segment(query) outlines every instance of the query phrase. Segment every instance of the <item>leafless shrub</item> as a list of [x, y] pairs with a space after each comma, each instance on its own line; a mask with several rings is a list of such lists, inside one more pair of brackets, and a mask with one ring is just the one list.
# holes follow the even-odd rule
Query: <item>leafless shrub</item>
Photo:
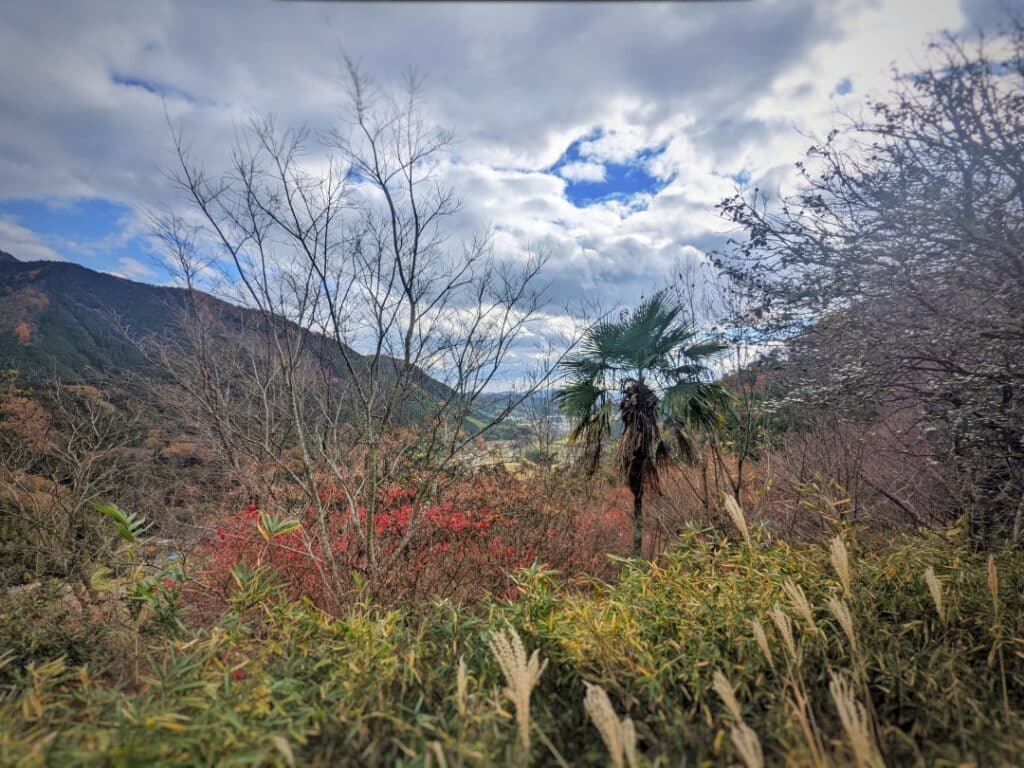
[[136, 418], [108, 401], [109, 394], [92, 387], [67, 385], [55, 380], [39, 387], [21, 392], [14, 381], [0, 398], [0, 530], [0, 568], [4, 581], [20, 580], [24, 573], [35, 579], [56, 577], [81, 585], [91, 597], [95, 597], [91, 572], [117, 545], [111, 528], [94, 507], [99, 502], [121, 499], [130, 492], [125, 483], [130, 467], [124, 451], [136, 438]]

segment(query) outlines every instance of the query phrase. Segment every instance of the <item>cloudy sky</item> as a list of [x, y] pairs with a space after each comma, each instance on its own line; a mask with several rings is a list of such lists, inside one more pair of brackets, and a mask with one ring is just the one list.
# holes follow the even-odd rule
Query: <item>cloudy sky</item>
[[679, 260], [694, 259], [721, 241], [726, 228], [713, 207], [738, 187], [778, 188], [812, 136], [827, 133], [838, 111], [857, 112], [866, 97], [884, 95], [892, 64], [908, 70], [925, 59], [925, 42], [941, 31], [991, 29], [1023, 0], [803, 0], [622, 4], [470, 4], [190, 2], [34, 2], [6, 3], [0, 41], [0, 247], [23, 259], [67, 259], [137, 280], [165, 282], [146, 233], [146, 212], [179, 202], [162, 172], [173, 164], [165, 111], [181, 123], [201, 158], [214, 165], [227, 157], [235, 130], [251, 116], [274, 113], [281, 122], [327, 128], [343, 114], [342, 53], [347, 53], [384, 86], [413, 67], [425, 76], [429, 109], [459, 140], [444, 170], [464, 202], [457, 225], [460, 235], [491, 224], [504, 252], [539, 246], [552, 256], [546, 274], [553, 303], [590, 297], [625, 306], [666, 278]]

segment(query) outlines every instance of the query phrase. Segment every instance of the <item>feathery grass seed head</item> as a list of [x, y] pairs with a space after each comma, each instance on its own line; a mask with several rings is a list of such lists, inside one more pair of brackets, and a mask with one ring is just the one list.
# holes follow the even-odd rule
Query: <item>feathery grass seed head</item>
[[829, 609], [837, 620], [847, 637], [854, 652], [858, 649], [857, 637], [852, 614], [847, 604], [843, 601], [834, 597], [829, 600]]
[[770, 667], [774, 670], [774, 662], [769, 643], [762, 624], [758, 619], [754, 618], [751, 622], [753, 634], [756, 642], [760, 650], [768, 662]]
[[793, 633], [790, 619], [778, 604], [772, 607], [771, 615], [772, 619], [783, 641], [784, 647], [791, 659], [796, 659], [797, 654], [795, 641]]
[[936, 575], [933, 567], [929, 566], [924, 571], [923, 576], [936, 608], [940, 621], [945, 622], [945, 612], [942, 587]]
[[732, 685], [720, 670], [716, 670], [713, 675], [713, 688], [721, 699], [736, 722], [743, 722], [742, 713]]
[[845, 592], [849, 593], [852, 581], [848, 552], [844, 541], [841, 536], [837, 535], [830, 540], [830, 556], [831, 562], [839, 578]]
[[547, 659], [542, 664], [536, 649], [528, 659], [522, 640], [515, 629], [509, 625], [507, 630], [495, 632], [489, 642], [490, 649], [501, 669], [508, 685], [503, 691], [515, 706], [520, 743], [525, 753], [529, 752], [530, 742], [529, 731], [530, 721], [529, 700], [531, 692], [538, 682], [547, 664]]
[[994, 615], [998, 616], [999, 612], [999, 602], [998, 598], [999, 584], [998, 574], [995, 562], [994, 556], [990, 554], [987, 561], [987, 582], [992, 601]]
[[791, 580], [787, 579], [783, 586], [786, 593], [795, 612], [801, 616], [807, 624], [809, 629], [813, 632], [817, 630], [814, 620], [812, 608], [802, 588]]
[[730, 495], [726, 495], [724, 501], [725, 507], [733, 523], [740, 533], [747, 544], [750, 545], [751, 541], [744, 514], [742, 508], [734, 497]]
[[612, 766], [616, 768], [623, 768], [625, 762], [631, 768], [636, 768], [636, 736], [634, 724], [630, 718], [626, 717], [619, 719], [604, 688], [598, 685], [586, 683], [587, 691], [584, 700], [584, 709], [599, 732], [608, 751]]
[[633, 721], [630, 718], [626, 717], [620, 721], [620, 728], [622, 735], [623, 750], [625, 755], [628, 768], [637, 768], [636, 732]]
[[460, 715], [465, 715], [467, 707], [467, 696], [468, 686], [467, 671], [464, 656], [460, 656], [457, 669], [456, 682], [456, 697], [457, 709]]
[[848, 682], [842, 675], [833, 674], [829, 687], [834, 702], [842, 725], [855, 758], [858, 768], [865, 768], [883, 765], [880, 755], [874, 743], [868, 715], [865, 706], [856, 699]]
[[763, 768], [764, 762], [762, 747], [755, 731], [744, 722], [740, 722], [730, 730], [730, 736], [733, 744], [747, 768]]

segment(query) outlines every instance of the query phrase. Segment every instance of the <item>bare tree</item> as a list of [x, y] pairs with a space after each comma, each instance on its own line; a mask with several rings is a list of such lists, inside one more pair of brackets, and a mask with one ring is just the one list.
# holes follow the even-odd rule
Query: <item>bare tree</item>
[[951, 513], [968, 512], [983, 537], [1018, 529], [1024, 488], [1024, 276], [1024, 86], [1024, 33], [1019, 25], [1012, 34], [971, 50], [952, 36], [934, 45], [934, 64], [907, 77], [897, 73], [890, 100], [870, 104], [870, 113], [811, 149], [806, 163], [801, 163], [802, 187], [795, 195], [775, 202], [758, 193], [725, 201], [721, 210], [748, 235], [719, 260], [730, 276], [760, 302], [759, 332], [786, 340], [792, 400], [865, 419], [894, 417], [914, 425], [939, 461], [959, 478], [960, 489]]
[[519, 450], [529, 459], [536, 462], [542, 470], [547, 470], [555, 466], [560, 450], [560, 444], [567, 436], [566, 422], [559, 411], [555, 395], [557, 385], [561, 383], [551, 376], [554, 363], [563, 352], [552, 343], [536, 355], [534, 367], [527, 372], [527, 388], [535, 391], [521, 405], [517, 411], [519, 434]]
[[0, 528], [4, 529], [0, 549], [0, 567], [10, 578], [18, 567], [36, 577], [58, 577], [83, 586], [90, 598], [96, 596], [91, 577], [94, 567], [113, 551], [117, 541], [105, 519], [96, 510], [97, 503], [120, 499], [127, 491], [123, 484], [129, 463], [124, 450], [136, 437], [136, 419], [114, 405], [94, 387], [64, 385], [57, 379], [33, 391], [19, 389], [12, 378], [0, 400]]
[[690, 433], [690, 444], [684, 455], [696, 471], [684, 473], [683, 478], [707, 513], [718, 512], [723, 494], [728, 493], [738, 499], [744, 498], [750, 478], [747, 469], [750, 462], [758, 459], [768, 447], [770, 419], [764, 404], [765, 395], [764, 382], [754, 364], [758, 357], [770, 351], [772, 344], [758, 334], [753, 318], [756, 305], [709, 261], [688, 260], [677, 265], [670, 283], [670, 289], [705, 339], [721, 341], [728, 351], [716, 360], [720, 381], [728, 387], [731, 397], [730, 402], [720, 421], [695, 434]]
[[[161, 355], [166, 367], [195, 404], [236, 472], [258, 464], [302, 491], [303, 503], [314, 515], [325, 576], [341, 586], [343, 573], [330, 545], [334, 494], [344, 497], [346, 524], [360, 538], [368, 572], [385, 567], [375, 544], [375, 521], [382, 491], [400, 480], [415, 487], [417, 506], [440, 493], [458, 465], [455, 457], [476, 432], [494, 428], [544, 380], [517, 394], [475, 431], [466, 428], [482, 393], [497, 382], [510, 352], [543, 303], [537, 278], [546, 258], [529, 250], [517, 258], [497, 259], [487, 232], [464, 243], [452, 243], [448, 232], [460, 202], [442, 182], [441, 167], [453, 136], [424, 120], [418, 80], [410, 79], [401, 95], [380, 94], [352, 63], [349, 67], [351, 118], [325, 136], [315, 137], [307, 129], [282, 129], [271, 119], [253, 121], [233, 150], [231, 171], [215, 179], [196, 163], [180, 132], [175, 133], [179, 167], [173, 176], [191, 203], [191, 225], [181, 216], [161, 217], [157, 228], [191, 295], [187, 307], [191, 330], [186, 345]], [[219, 265], [224, 292], [249, 309], [220, 317], [197, 291], [196, 277], [212, 264]]]

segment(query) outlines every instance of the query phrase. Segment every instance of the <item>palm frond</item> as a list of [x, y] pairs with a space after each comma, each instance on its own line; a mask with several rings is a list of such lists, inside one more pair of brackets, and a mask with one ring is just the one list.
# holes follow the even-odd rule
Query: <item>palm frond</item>
[[664, 412], [671, 418], [677, 420], [684, 425], [705, 428], [709, 428], [721, 425], [725, 415], [731, 411], [733, 398], [729, 391], [720, 384], [696, 381], [679, 381], [671, 386], [665, 391], [662, 403]]
[[665, 291], [659, 291], [641, 303], [634, 312], [618, 324], [618, 333], [611, 335], [609, 360], [622, 366], [639, 370], [657, 366], [666, 359], [680, 342], [680, 335], [685, 333], [678, 320], [682, 308], [668, 300]]
[[556, 393], [554, 399], [560, 411], [571, 421], [579, 421], [590, 417], [595, 409], [604, 390], [589, 380], [580, 378], [574, 380]]
[[698, 363], [689, 363], [664, 369], [660, 372], [667, 378], [674, 379], [695, 379], [707, 373], [708, 367]]
[[712, 339], [699, 342], [684, 349], [682, 355], [691, 360], [697, 360], [716, 355], [728, 349], [730, 345], [718, 339]]
[[621, 338], [623, 331], [623, 323], [603, 320], [590, 327], [580, 345], [582, 359], [588, 359], [593, 362], [601, 362], [615, 356], [621, 346]]
[[683, 426], [677, 422], [673, 426], [673, 431], [680, 460], [685, 464], [691, 465], [695, 462], [697, 455], [697, 446], [696, 441], [691, 433]]
[[566, 360], [563, 364], [563, 368], [571, 373], [574, 380], [584, 380], [592, 382], [600, 378], [602, 374], [606, 369], [606, 365], [603, 359], [582, 355]]
[[592, 381], [578, 378], [556, 393], [555, 399], [560, 411], [570, 420], [571, 426], [568, 439], [570, 444], [585, 436], [588, 442], [602, 437], [605, 433], [610, 432], [611, 410], [611, 401], [606, 390]]

